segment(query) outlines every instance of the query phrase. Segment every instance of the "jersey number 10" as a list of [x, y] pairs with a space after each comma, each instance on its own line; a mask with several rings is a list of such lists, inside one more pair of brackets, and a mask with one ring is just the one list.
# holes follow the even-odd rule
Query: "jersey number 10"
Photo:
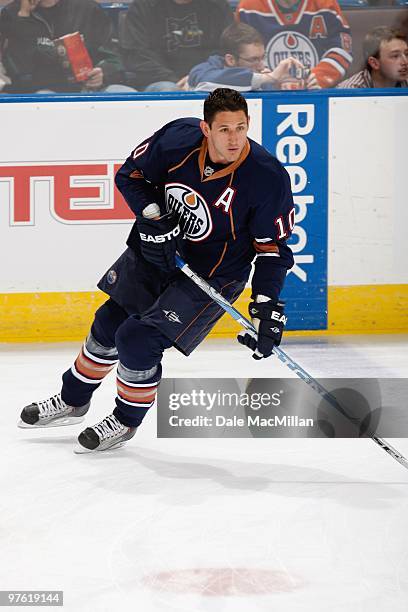
[[278, 229], [278, 233], [277, 240], [288, 238], [291, 234], [295, 225], [295, 208], [293, 207], [290, 211], [287, 216], [287, 224], [285, 225], [283, 214], [276, 218], [274, 223]]

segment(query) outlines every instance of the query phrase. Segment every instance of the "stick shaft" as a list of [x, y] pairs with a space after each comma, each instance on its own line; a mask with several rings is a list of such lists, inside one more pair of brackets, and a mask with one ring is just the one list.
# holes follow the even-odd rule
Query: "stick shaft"
[[[183, 260], [179, 255], [176, 255], [176, 266], [185, 274], [222, 308], [227, 312], [244, 328], [255, 333], [257, 332], [251, 321], [244, 316], [227, 300], [208, 283], [192, 270]], [[279, 347], [275, 346], [273, 350], [281, 362], [287, 366], [292, 371], [307, 384], [310, 386], [336, 409], [346, 416], [343, 410], [334, 397], [316, 380], [309, 374], [296, 362], [292, 359]], [[408, 460], [390, 444], [383, 439], [373, 435], [371, 439], [408, 470]]]

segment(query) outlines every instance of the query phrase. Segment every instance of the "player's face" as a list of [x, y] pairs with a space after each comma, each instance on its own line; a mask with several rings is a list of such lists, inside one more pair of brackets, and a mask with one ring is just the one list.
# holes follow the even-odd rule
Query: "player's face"
[[215, 116], [211, 126], [204, 121], [201, 122], [201, 128], [208, 141], [208, 151], [211, 161], [224, 164], [231, 163], [238, 159], [246, 143], [249, 122], [243, 110], [238, 111], [220, 111]]
[[379, 65], [379, 70], [383, 77], [391, 81], [397, 82], [405, 80], [408, 78], [408, 46], [405, 41], [398, 39], [394, 39], [387, 42], [382, 42], [380, 48], [380, 56], [378, 61]]

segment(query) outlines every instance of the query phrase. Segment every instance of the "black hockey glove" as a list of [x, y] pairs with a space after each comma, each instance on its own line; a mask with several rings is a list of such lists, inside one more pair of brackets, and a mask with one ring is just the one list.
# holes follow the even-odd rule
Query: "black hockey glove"
[[254, 359], [260, 359], [268, 357], [273, 353], [273, 348], [280, 344], [284, 327], [286, 323], [287, 319], [284, 313], [284, 303], [271, 300], [263, 302], [251, 302], [249, 306], [249, 310], [254, 326], [257, 331], [257, 335], [247, 330], [240, 332], [237, 338], [239, 342], [254, 351], [253, 356]]
[[174, 272], [176, 268], [175, 261], [175, 254], [182, 240], [181, 231], [177, 220], [172, 211], [155, 220], [149, 219], [142, 217], [137, 220], [137, 227], [140, 237], [140, 245], [142, 256], [150, 263], [154, 264], [162, 270], [169, 273]]

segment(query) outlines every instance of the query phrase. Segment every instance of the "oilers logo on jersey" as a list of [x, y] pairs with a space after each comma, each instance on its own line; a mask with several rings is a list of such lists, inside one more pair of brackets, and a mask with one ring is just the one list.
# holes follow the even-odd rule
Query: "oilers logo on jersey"
[[184, 237], [193, 242], [204, 240], [212, 231], [212, 221], [208, 206], [204, 198], [196, 191], [190, 187], [181, 183], [171, 183], [166, 185], [165, 190], [165, 196], [167, 209], [176, 213], [179, 218], [179, 222], [184, 232]]
[[289, 57], [293, 57], [301, 62], [304, 67], [311, 68], [316, 66], [319, 60], [319, 56], [315, 47], [309, 38], [298, 32], [282, 32], [274, 36], [269, 42], [266, 49], [266, 57], [268, 65], [272, 70], [276, 68], [281, 61]]

